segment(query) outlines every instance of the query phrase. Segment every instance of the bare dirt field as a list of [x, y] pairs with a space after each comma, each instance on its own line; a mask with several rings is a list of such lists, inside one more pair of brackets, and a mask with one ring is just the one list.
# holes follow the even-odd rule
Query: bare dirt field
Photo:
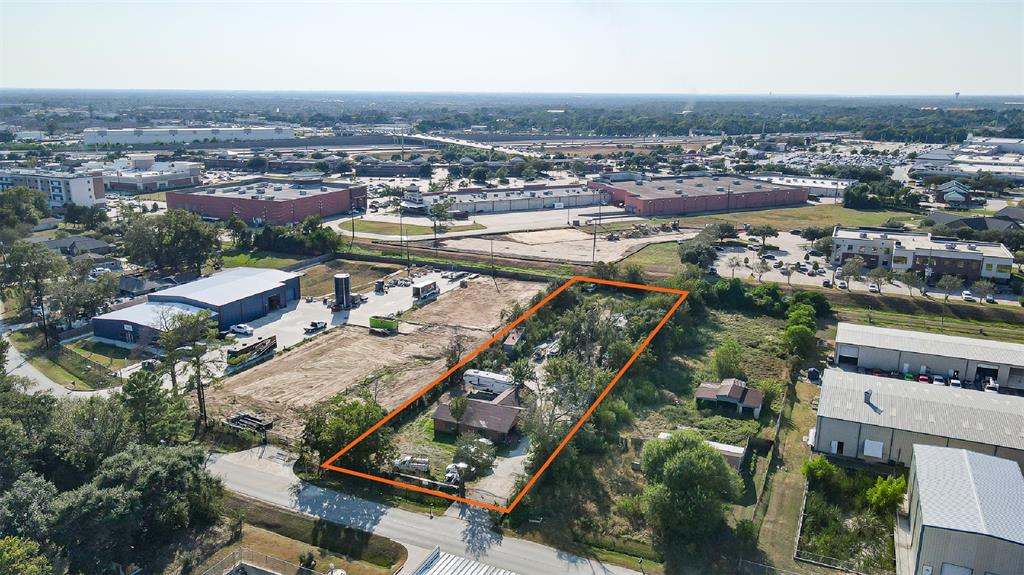
[[481, 278], [468, 283], [468, 287], [453, 292], [437, 302], [418, 309], [407, 314], [405, 319], [413, 323], [432, 325], [439, 325], [494, 332], [500, 327], [500, 312], [515, 302], [525, 304], [545, 286], [541, 283], [520, 281], [501, 278]]
[[222, 417], [240, 411], [253, 411], [276, 418], [275, 431], [293, 439], [301, 432], [304, 411], [339, 394], [368, 390], [387, 409], [394, 409], [444, 372], [444, 351], [455, 331], [465, 336], [467, 348], [471, 350], [485, 342], [499, 326], [501, 310], [515, 301], [525, 302], [544, 286], [539, 283], [497, 279], [497, 285], [488, 278], [469, 282], [469, 287], [447, 293], [434, 302], [408, 314], [413, 326], [404, 326], [401, 335], [382, 337], [372, 336], [362, 327], [342, 326], [249, 370], [225, 379], [207, 390], [208, 405], [214, 417]]
[[[576, 229], [557, 229], [540, 231], [512, 233], [493, 239], [493, 253], [498, 256], [525, 258], [535, 258], [574, 263], [590, 263], [594, 255], [595, 247], [593, 236]], [[679, 239], [689, 239], [699, 233], [695, 230], [683, 230], [673, 233], [662, 233], [646, 237], [624, 238], [612, 242], [600, 236], [596, 242], [596, 260], [609, 262], [617, 261], [649, 244], [669, 242]], [[455, 239], [448, 239], [443, 242], [445, 249], [467, 252], [490, 254], [492, 247], [490, 238], [474, 237], [463, 237]]]
[[373, 287], [375, 280], [382, 278], [403, 269], [399, 264], [359, 262], [337, 259], [302, 270], [303, 275], [300, 279], [302, 295], [317, 296], [333, 293], [333, 276], [337, 273], [349, 273], [351, 277], [351, 290], [358, 292], [365, 291]]

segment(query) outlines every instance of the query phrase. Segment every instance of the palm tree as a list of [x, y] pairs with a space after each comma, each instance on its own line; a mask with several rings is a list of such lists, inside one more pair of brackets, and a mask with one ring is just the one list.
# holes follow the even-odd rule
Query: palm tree
[[735, 273], [738, 268], [743, 267], [744, 263], [740, 258], [736, 256], [731, 256], [727, 261], [727, 266], [730, 268], [732, 277], [735, 278]]

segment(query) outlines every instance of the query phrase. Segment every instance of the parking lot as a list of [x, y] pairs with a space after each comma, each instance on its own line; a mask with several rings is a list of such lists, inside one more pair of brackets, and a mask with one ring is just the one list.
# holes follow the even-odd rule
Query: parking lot
[[[769, 263], [782, 262], [782, 266], [773, 268], [761, 275], [761, 281], [795, 285], [812, 285], [822, 287], [825, 280], [830, 281], [832, 289], [838, 289], [835, 275], [836, 269], [822, 256], [809, 256], [805, 261], [805, 256], [811, 248], [811, 242], [787, 231], [780, 231], [780, 236], [768, 239], [768, 245], [779, 248], [766, 251]], [[754, 269], [758, 258], [757, 252], [747, 248], [731, 246], [723, 247], [715, 264], [716, 271], [721, 277], [758, 278], [757, 273]], [[895, 282], [878, 285], [880, 294], [897, 293], [918, 296], [928, 294], [943, 295], [940, 289], [933, 287], [926, 287], [924, 292], [916, 288], [910, 288], [899, 282]], [[1017, 298], [1008, 288], [997, 284], [998, 293], [993, 294], [997, 304], [1018, 305]], [[849, 280], [847, 289], [860, 292], [869, 292], [870, 280]], [[802, 263], [806, 264], [807, 272], [795, 271], [787, 278], [781, 271], [788, 265]], [[734, 270], [729, 263], [732, 258], [747, 259], [746, 264]], [[740, 239], [759, 242], [760, 239], [740, 233]], [[813, 263], [818, 263], [818, 273], [813, 273]], [[960, 294], [951, 294], [950, 298], [960, 300]]]

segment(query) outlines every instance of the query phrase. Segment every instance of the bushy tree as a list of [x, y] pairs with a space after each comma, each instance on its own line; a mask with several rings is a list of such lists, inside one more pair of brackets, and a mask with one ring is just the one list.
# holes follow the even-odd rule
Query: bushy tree
[[[359, 398], [350, 399], [339, 396], [317, 409], [307, 418], [302, 435], [302, 443], [320, 456], [320, 460], [325, 460], [339, 450], [347, 446], [386, 415], [386, 411], [373, 399], [365, 395]], [[346, 453], [342, 462], [346, 467], [361, 471], [374, 472], [389, 464], [397, 455], [397, 449], [394, 445], [392, 427], [383, 426], [355, 445]]]
[[727, 338], [714, 350], [712, 358], [712, 369], [717, 379], [736, 378], [745, 378], [745, 372], [743, 368], [743, 354], [741, 346], [735, 339]]
[[170, 392], [162, 387], [162, 381], [156, 373], [139, 370], [131, 374], [119, 393], [117, 397], [128, 409], [129, 418], [136, 427], [139, 439], [143, 443], [155, 445], [176, 443], [188, 430], [188, 412], [182, 396]]
[[812, 488], [816, 489], [820, 487], [826, 490], [830, 489], [838, 472], [836, 466], [827, 460], [824, 456], [819, 455], [804, 461], [801, 465], [801, 471]]
[[51, 562], [41, 553], [39, 543], [26, 539], [8, 536], [0, 539], [0, 575], [50, 575], [52, 571]]
[[456, 443], [456, 448], [453, 458], [453, 463], [466, 463], [468, 468], [463, 479], [468, 481], [486, 474], [492, 467], [496, 457], [496, 449], [493, 443], [481, 437], [474, 432], [460, 434]]
[[873, 511], [880, 515], [892, 515], [902, 502], [907, 488], [907, 481], [903, 475], [896, 477], [890, 476], [877, 478], [875, 484], [866, 491], [866, 499]]
[[700, 542], [723, 524], [725, 505], [737, 498], [740, 491], [739, 477], [719, 453], [694, 431], [675, 432], [668, 440], [653, 440], [644, 445], [641, 457], [641, 466], [648, 484], [643, 493], [643, 506], [648, 522], [662, 542]]

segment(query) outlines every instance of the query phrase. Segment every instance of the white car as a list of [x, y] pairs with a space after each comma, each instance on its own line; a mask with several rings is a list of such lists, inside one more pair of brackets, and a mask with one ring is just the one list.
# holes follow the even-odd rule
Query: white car
[[955, 378], [951, 378], [949, 383], [950, 387], [957, 388], [962, 388], [962, 383], [960, 379]]
[[230, 326], [230, 331], [236, 334], [245, 335], [252, 335], [254, 332], [253, 328], [247, 324], [238, 324]]
[[940, 375], [935, 375], [932, 380], [932, 384], [935, 385], [946, 385], [946, 382], [944, 377]]
[[848, 289], [848, 285], [847, 281], [843, 280], [839, 280], [836, 284], [837, 288], [842, 289]]
[[879, 286], [875, 283], [869, 283], [868, 286], [868, 291], [872, 293], [879, 293]]
[[977, 300], [969, 290], [964, 290], [961, 295], [963, 301], [968, 302], [974, 302]]

